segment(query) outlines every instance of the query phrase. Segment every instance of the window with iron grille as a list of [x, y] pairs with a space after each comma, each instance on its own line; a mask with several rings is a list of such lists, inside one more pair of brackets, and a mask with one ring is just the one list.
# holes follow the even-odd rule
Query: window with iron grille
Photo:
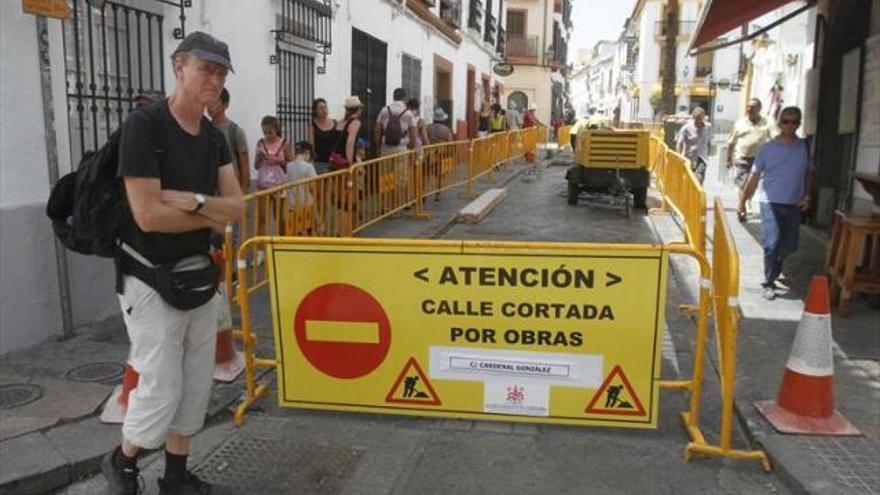
[[440, 17], [449, 24], [457, 28], [461, 26], [461, 0], [442, 0], [440, 6]]
[[72, 0], [72, 14], [63, 24], [66, 86], [71, 154], [71, 169], [75, 168], [86, 151], [98, 149], [104, 144], [111, 133], [123, 123], [126, 116], [134, 107], [134, 98], [140, 93], [148, 90], [164, 92], [165, 57], [163, 43], [163, 15], [108, 1], [99, 9], [85, 0]]
[[421, 60], [406, 54], [402, 54], [402, 86], [406, 91], [408, 98], [412, 98], [421, 99], [421, 95], [420, 91], [421, 85]]
[[[283, 42], [298, 48], [318, 53], [322, 58], [322, 64], [317, 67], [317, 74], [324, 74], [326, 70], [326, 60], [332, 49], [332, 8], [329, 0], [281, 0], [281, 11], [276, 20], [277, 27], [273, 32], [277, 43]], [[273, 63], [277, 63], [279, 54], [275, 54], [271, 59]]]
[[314, 56], [301, 53], [297, 50], [280, 42], [276, 49], [276, 54], [278, 58], [277, 70], [276, 99], [277, 104], [276, 113], [281, 125], [282, 135], [292, 144], [306, 139], [308, 130], [311, 120], [311, 105], [314, 97], [315, 65]]
[[491, 44], [495, 42], [494, 36], [497, 30], [496, 25], [496, 19], [492, 12], [493, 5], [492, 4], [492, 0], [486, 0], [485, 12], [484, 37], [484, 41]]

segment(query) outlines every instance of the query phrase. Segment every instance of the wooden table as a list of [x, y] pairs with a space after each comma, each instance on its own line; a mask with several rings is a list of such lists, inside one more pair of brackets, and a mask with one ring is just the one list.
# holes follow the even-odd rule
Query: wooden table
[[[836, 305], [840, 314], [844, 316], [848, 314], [850, 309], [850, 300], [853, 293], [880, 294], [880, 215], [858, 214], [849, 213], [838, 210], [835, 213], [835, 221], [825, 267], [831, 282], [831, 305]], [[867, 264], [862, 263], [867, 258]]]

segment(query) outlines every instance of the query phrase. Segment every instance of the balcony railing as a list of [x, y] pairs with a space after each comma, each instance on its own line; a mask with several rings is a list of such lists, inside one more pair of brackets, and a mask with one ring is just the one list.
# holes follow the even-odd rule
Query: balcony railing
[[441, 19], [455, 28], [459, 28], [461, 25], [461, 0], [441, 0], [440, 9], [440, 15]]
[[506, 39], [506, 55], [508, 59], [520, 59], [536, 63], [538, 59], [539, 36], [526, 36], [508, 33]]
[[[697, 23], [694, 21], [678, 21], [678, 37], [690, 37], [693, 33]], [[665, 37], [667, 34], [667, 21], [655, 21], [655, 37]]]
[[496, 23], [496, 17], [487, 12], [486, 18], [486, 22], [484, 32], [484, 41], [492, 45], [496, 44], [495, 43]]
[[483, 4], [481, 0], [471, 0], [470, 5], [468, 20], [468, 27], [476, 30], [481, 32], [481, 28], [483, 16]]

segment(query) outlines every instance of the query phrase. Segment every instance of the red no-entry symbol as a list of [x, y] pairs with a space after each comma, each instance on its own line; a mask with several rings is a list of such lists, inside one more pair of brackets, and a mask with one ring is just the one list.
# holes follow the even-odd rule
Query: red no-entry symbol
[[364, 376], [376, 369], [383, 361], [390, 347], [391, 333], [388, 318], [379, 302], [368, 292], [348, 284], [334, 283], [321, 286], [308, 293], [301, 302], [296, 312], [294, 326], [296, 340], [305, 358], [318, 370], [335, 378], [350, 379]]

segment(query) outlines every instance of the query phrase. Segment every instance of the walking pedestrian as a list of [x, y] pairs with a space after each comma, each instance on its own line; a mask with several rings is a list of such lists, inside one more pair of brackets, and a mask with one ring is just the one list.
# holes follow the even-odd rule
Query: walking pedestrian
[[[754, 161], [760, 147], [770, 139], [770, 129], [767, 121], [761, 114], [762, 102], [757, 98], [751, 98], [746, 107], [746, 115], [736, 121], [729, 137], [726, 161], [727, 169], [733, 169], [735, 173], [734, 181], [739, 190], [738, 197], [741, 201], [746, 181], [751, 172]], [[738, 218], [741, 223], [746, 220], [747, 212], [738, 212]]]
[[573, 152], [577, 152], [577, 137], [580, 132], [590, 129], [590, 124], [591, 122], [589, 118], [583, 117], [584, 118], [577, 119], [570, 129], [570, 143]]
[[432, 144], [450, 142], [454, 140], [454, 135], [451, 129], [446, 123], [449, 119], [448, 115], [441, 107], [437, 107], [434, 111], [432, 123], [426, 126], [426, 130], [429, 142]]
[[373, 138], [379, 152], [379, 156], [386, 156], [402, 152], [415, 147], [415, 130], [412, 125], [412, 115], [408, 112], [406, 102], [408, 93], [402, 88], [396, 88], [393, 93], [393, 102], [381, 110], [377, 118]]
[[[523, 117], [523, 129], [543, 125], [538, 118], [536, 114], [537, 108], [536, 104], [530, 104]], [[537, 143], [535, 151], [527, 151], [525, 154], [526, 161], [533, 164], [537, 156], [536, 149], [537, 151]], [[540, 142], [540, 135], [539, 140]]]
[[410, 98], [407, 103], [407, 109], [412, 117], [412, 124], [415, 129], [415, 144], [414, 149], [419, 150], [425, 145], [432, 144], [427, 133], [425, 119], [420, 116], [420, 104], [419, 100], [415, 98]]
[[488, 102], [483, 101], [480, 111], [478, 115], [478, 137], [484, 137], [488, 135], [490, 131], [490, 121], [492, 114], [491, 108]]
[[[107, 493], [117, 495], [141, 493], [137, 458], [142, 449], [155, 449], [165, 445], [165, 475], [158, 480], [160, 494], [210, 494], [210, 486], [186, 470], [191, 436], [202, 428], [210, 394], [215, 355], [219, 272], [208, 255], [210, 233], [243, 216], [244, 207], [232, 157], [222, 135], [204, 115], [206, 107], [217, 101], [228, 73], [232, 68], [227, 45], [204, 33], [195, 31], [186, 37], [171, 55], [176, 87], [170, 98], [158, 103], [156, 122], [144, 111], [133, 111], [123, 125], [119, 153], [119, 173], [124, 185], [128, 206], [120, 231], [121, 253], [117, 262], [119, 299], [131, 346], [130, 363], [139, 376], [139, 385], [132, 391], [123, 424], [121, 445], [102, 459], [101, 469], [108, 482]], [[163, 152], [155, 151], [158, 142]]]
[[507, 130], [507, 123], [500, 104], [496, 103], [491, 106], [492, 115], [491, 113], [489, 124], [490, 126], [490, 133], [503, 132]]
[[516, 102], [512, 100], [508, 100], [508, 107], [506, 116], [507, 120], [507, 126], [509, 130], [517, 130], [522, 128], [522, 115], [518, 108]]
[[708, 163], [708, 157], [710, 153], [711, 127], [705, 120], [706, 114], [702, 107], [696, 107], [692, 112], [690, 120], [681, 128], [676, 136], [676, 150], [690, 161], [691, 167], [700, 184], [703, 184]]
[[536, 112], [537, 112], [537, 106], [534, 104], [530, 104], [528, 108], [523, 117], [523, 128], [526, 128], [545, 125], [538, 119]]
[[228, 118], [227, 112], [230, 102], [230, 94], [224, 87], [217, 101], [208, 106], [208, 113], [214, 126], [222, 132], [229, 146], [238, 180], [242, 191], [250, 191], [250, 167], [248, 146], [245, 132], [237, 123]]
[[746, 182], [738, 207], [738, 215], [745, 212], [745, 204], [758, 189], [763, 235], [764, 263], [764, 278], [762, 296], [769, 301], [776, 297], [776, 282], [781, 272], [783, 263], [787, 256], [797, 251], [799, 234], [800, 214], [810, 208], [811, 170], [810, 156], [806, 140], [797, 137], [796, 131], [801, 121], [801, 110], [797, 107], [787, 107], [781, 111], [779, 120], [780, 132], [776, 138], [765, 143], [758, 152], [754, 162], [754, 169]]
[[328, 173], [329, 169], [329, 158], [334, 148], [338, 136], [338, 132], [335, 128], [338, 121], [329, 117], [329, 111], [325, 98], [318, 98], [313, 101], [312, 108], [312, 122], [308, 129], [307, 139], [314, 151], [314, 166], [318, 174]]

